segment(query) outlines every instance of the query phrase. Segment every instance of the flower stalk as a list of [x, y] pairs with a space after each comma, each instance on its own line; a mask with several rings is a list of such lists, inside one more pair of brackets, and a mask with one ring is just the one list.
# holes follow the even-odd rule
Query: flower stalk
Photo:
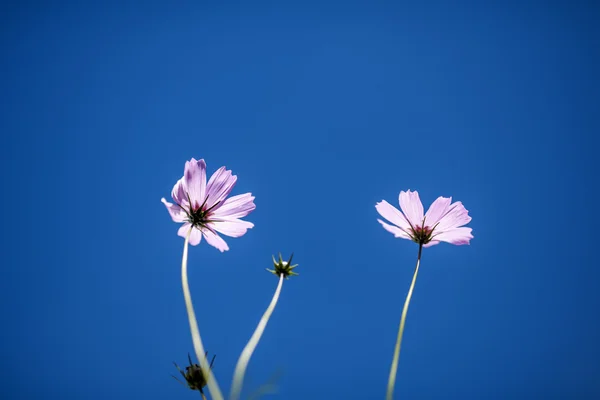
[[283, 281], [285, 276], [282, 272], [279, 276], [279, 282], [274, 295], [267, 309], [263, 315], [256, 329], [241, 354], [236, 366], [233, 379], [230, 400], [239, 400], [243, 384], [245, 374], [248, 364], [253, 353], [257, 346], [278, 301], [282, 287]]
[[388, 382], [386, 400], [392, 400], [396, 377], [400, 351], [407, 313], [419, 270], [420, 262], [423, 244], [419, 244], [418, 256], [414, 273], [412, 280], [404, 305], [401, 317], [394, 353], [393, 359]]
[[188, 245], [192, 230], [191, 227], [185, 238], [182, 260], [182, 284], [184, 296], [190, 327], [194, 349], [202, 370], [207, 379], [207, 386], [213, 400], [223, 400], [223, 396], [221, 392], [207, 360], [205, 356], [205, 352], [201, 338], [193, 306], [188, 282], [187, 271]]

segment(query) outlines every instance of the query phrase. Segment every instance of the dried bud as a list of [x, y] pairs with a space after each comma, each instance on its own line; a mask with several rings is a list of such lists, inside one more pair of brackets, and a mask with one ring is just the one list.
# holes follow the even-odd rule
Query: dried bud
[[[192, 390], [199, 390], [203, 395], [203, 389], [207, 382], [207, 375], [209, 374], [204, 374], [200, 365], [193, 363], [190, 354], [188, 353], [189, 366], [185, 367], [185, 374], [181, 369], [174, 361], [175, 366], [186, 381], [188, 387]], [[210, 365], [211, 370], [215, 359], [216, 355], [212, 359]], [[183, 384], [179, 379], [172, 375], [177, 381]], [[205, 358], [207, 358], [208, 351], [205, 354]]]

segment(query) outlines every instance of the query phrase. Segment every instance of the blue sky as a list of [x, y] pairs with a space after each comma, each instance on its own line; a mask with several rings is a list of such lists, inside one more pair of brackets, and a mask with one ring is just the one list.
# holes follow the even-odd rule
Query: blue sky
[[0, 15], [1, 77], [0, 146], [3, 183], [2, 266], [0, 289], [2, 398], [119, 399], [200, 398], [168, 376], [193, 352], [181, 289], [180, 261], [183, 242], [160, 200], [182, 174], [185, 160], [204, 157], [211, 173], [224, 164], [239, 177], [233, 194], [253, 192], [257, 209], [246, 218], [256, 226], [242, 238], [228, 240], [231, 251], [222, 254], [205, 243], [190, 249], [190, 284], [206, 349], [217, 354], [214, 372], [227, 393], [235, 363], [275, 290], [278, 280], [267, 272], [272, 254], [294, 252], [300, 276], [284, 283], [281, 298], [247, 372], [246, 395], [279, 372], [277, 399], [383, 399], [402, 305], [413, 273], [417, 245], [394, 237], [379, 226], [374, 205], [383, 198], [395, 205], [400, 190], [418, 190], [426, 207], [441, 194], [463, 202], [471, 214], [474, 239], [469, 247], [441, 244], [425, 250], [404, 337], [396, 388], [397, 399], [527, 399], [542, 397], [594, 399], [600, 396], [599, 269], [594, 248], [598, 135], [599, 47], [598, 7], [589, 2], [519, 3], [422, 2], [389, 4], [381, 2], [254, 4], [157, 3], [93, 6], [63, 3], [2, 5]]

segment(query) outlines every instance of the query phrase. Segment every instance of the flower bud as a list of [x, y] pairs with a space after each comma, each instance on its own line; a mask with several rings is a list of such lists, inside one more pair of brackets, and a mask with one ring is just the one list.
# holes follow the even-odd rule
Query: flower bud
[[275, 275], [284, 277], [289, 280], [289, 276], [300, 275], [292, 270], [299, 265], [292, 265], [293, 252], [288, 261], [283, 261], [280, 252], [279, 254], [279, 258], [277, 261], [273, 255], [274, 270], [266, 269]]

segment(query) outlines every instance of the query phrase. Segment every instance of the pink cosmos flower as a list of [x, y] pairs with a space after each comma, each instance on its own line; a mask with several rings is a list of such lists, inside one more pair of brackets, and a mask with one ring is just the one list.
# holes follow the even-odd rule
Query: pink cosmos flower
[[433, 202], [424, 216], [424, 210], [417, 191], [400, 191], [399, 201], [402, 212], [384, 200], [376, 204], [376, 208], [380, 215], [392, 223], [391, 225], [379, 219], [378, 222], [388, 231], [392, 233], [398, 238], [409, 239], [426, 247], [435, 245], [442, 241], [457, 245], [467, 245], [473, 237], [471, 233], [472, 229], [463, 226], [470, 222], [471, 218], [461, 202], [451, 203], [451, 198], [439, 197]]
[[207, 183], [206, 178], [206, 162], [202, 159], [198, 161], [193, 158], [185, 164], [184, 175], [174, 186], [171, 194], [175, 204], [169, 203], [163, 197], [161, 200], [167, 208], [174, 222], [183, 223], [178, 232], [179, 236], [186, 237], [191, 228], [189, 240], [190, 245], [198, 245], [202, 238], [222, 252], [229, 250], [227, 243], [216, 232], [232, 237], [241, 237], [246, 231], [254, 226], [251, 222], [240, 220], [255, 209], [254, 198], [251, 193], [228, 197], [238, 178], [223, 166], [214, 173]]

